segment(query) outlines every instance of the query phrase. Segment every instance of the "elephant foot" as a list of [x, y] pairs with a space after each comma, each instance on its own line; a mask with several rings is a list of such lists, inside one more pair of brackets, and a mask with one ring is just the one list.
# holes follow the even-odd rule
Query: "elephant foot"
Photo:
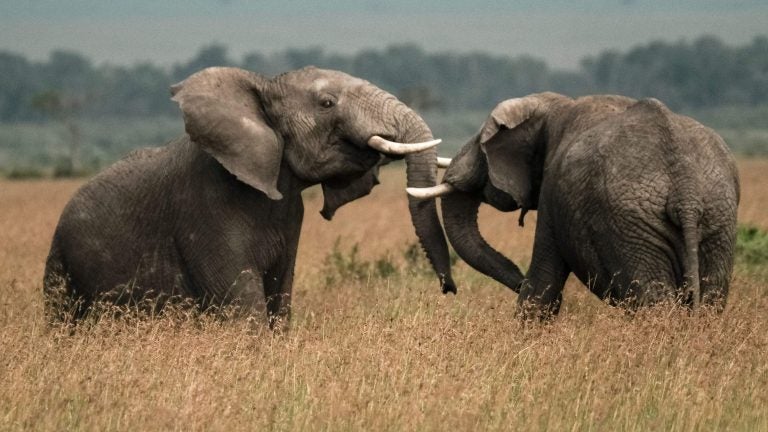
[[561, 303], [562, 305], [562, 292], [558, 292], [551, 301], [542, 301], [541, 296], [533, 297], [527, 297], [521, 294], [518, 299], [518, 318], [523, 321], [547, 322], [550, 321], [559, 314]]
[[442, 293], [445, 294], [451, 293], [455, 295], [457, 294], [457, 288], [454, 281], [449, 277], [442, 280]]

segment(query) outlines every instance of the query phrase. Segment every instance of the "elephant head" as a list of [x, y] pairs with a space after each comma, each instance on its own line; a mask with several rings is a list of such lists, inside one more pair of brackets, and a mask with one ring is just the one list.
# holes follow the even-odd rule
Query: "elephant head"
[[432, 199], [442, 195], [442, 208], [445, 230], [451, 243], [460, 257], [477, 270], [492, 277], [518, 293], [524, 276], [516, 265], [491, 247], [481, 236], [477, 222], [479, 204], [484, 202], [502, 211], [522, 210], [518, 222], [522, 225], [526, 211], [536, 209], [547, 155], [554, 150], [561, 134], [564, 119], [560, 107], [569, 103], [570, 99], [554, 93], [543, 93], [505, 101], [495, 107], [476, 135], [465, 144], [448, 166], [441, 184], [430, 188], [409, 188], [408, 193], [417, 198]]
[[[242, 182], [262, 192], [272, 200], [278, 200], [291, 191], [281, 187], [278, 181], [282, 170], [289, 170], [304, 185], [321, 183], [324, 196], [323, 217], [330, 220], [338, 208], [351, 201], [368, 194], [377, 183], [378, 167], [391, 160], [406, 157], [408, 187], [435, 186], [437, 173], [435, 141], [428, 126], [416, 113], [390, 94], [368, 82], [340, 72], [308, 67], [271, 78], [237, 68], [216, 67], [202, 70], [171, 88], [173, 99], [181, 105], [187, 134]], [[441, 281], [444, 290], [456, 291], [450, 273], [447, 244], [439, 224], [434, 200], [425, 201], [409, 198], [409, 208], [417, 235]]]

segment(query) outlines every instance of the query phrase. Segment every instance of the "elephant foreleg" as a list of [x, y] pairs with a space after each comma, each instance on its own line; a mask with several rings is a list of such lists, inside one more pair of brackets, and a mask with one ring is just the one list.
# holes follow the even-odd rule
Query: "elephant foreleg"
[[282, 258], [267, 271], [265, 277], [265, 292], [266, 296], [269, 325], [271, 329], [287, 330], [291, 316], [291, 299], [297, 250], [300, 234], [300, 225], [299, 228], [291, 233], [286, 240], [286, 246]]
[[235, 316], [243, 318], [254, 319], [258, 322], [264, 322], [267, 318], [266, 313], [265, 294], [263, 278], [256, 270], [248, 269], [240, 272], [229, 291], [229, 304], [234, 306]]
[[291, 297], [294, 274], [295, 256], [294, 256], [267, 272], [265, 276], [265, 283], [266, 305], [270, 329], [287, 329], [291, 314]]
[[523, 319], [545, 319], [558, 313], [562, 300], [562, 291], [570, 270], [555, 246], [554, 238], [548, 224], [542, 214], [537, 225], [534, 248], [531, 264], [526, 280], [522, 284], [518, 300], [520, 314]]

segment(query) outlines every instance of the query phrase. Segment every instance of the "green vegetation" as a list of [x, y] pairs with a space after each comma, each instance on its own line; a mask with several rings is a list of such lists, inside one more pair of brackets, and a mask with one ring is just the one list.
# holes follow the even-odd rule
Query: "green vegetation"
[[351, 280], [362, 281], [367, 279], [371, 274], [371, 262], [362, 260], [358, 255], [358, 244], [354, 244], [347, 253], [343, 252], [340, 247], [340, 238], [337, 238], [334, 243], [333, 248], [326, 257], [323, 263], [324, 270], [322, 272], [325, 279], [325, 286], [328, 287], [345, 280]]
[[[381, 280], [398, 276], [432, 276], [432, 270], [418, 243], [412, 243], [408, 244], [402, 254], [402, 260], [398, 260], [389, 252], [374, 260], [365, 260], [359, 256], [359, 246], [356, 242], [346, 251], [342, 250], [341, 243], [341, 238], [337, 237], [331, 251], [324, 259], [322, 272], [326, 288], [347, 280], [366, 281], [373, 279]], [[458, 258], [454, 253], [451, 261], [453, 265]]]
[[739, 225], [737, 233], [737, 240], [735, 252], [736, 265], [740, 267], [748, 274], [766, 279], [768, 279], [768, 231], [749, 225]]
[[737, 238], [736, 253], [737, 259], [749, 265], [753, 265], [758, 266], [768, 264], [768, 232], [753, 226], [747, 225], [739, 225], [737, 233]]

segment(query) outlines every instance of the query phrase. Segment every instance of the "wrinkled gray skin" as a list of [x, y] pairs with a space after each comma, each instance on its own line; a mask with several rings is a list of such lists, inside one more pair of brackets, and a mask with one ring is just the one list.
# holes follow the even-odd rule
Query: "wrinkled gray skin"
[[[48, 308], [55, 318], [80, 317], [96, 299], [126, 305], [148, 298], [160, 309], [170, 297], [192, 298], [202, 308], [234, 304], [242, 315], [270, 318], [270, 324], [289, 317], [294, 266], [303, 216], [302, 189], [321, 182], [325, 201], [321, 214], [329, 221], [338, 207], [367, 194], [377, 183], [378, 166], [392, 159], [366, 146], [369, 138], [374, 135], [405, 143], [432, 140], [432, 133], [420, 117], [393, 96], [367, 82], [339, 72], [309, 67], [270, 78], [235, 68], [209, 68], [195, 74], [172, 88], [173, 98], [181, 106], [187, 134], [162, 147], [135, 151], [92, 179], [77, 192], [65, 208], [56, 229], [46, 267], [44, 285]], [[435, 203], [410, 200], [410, 212], [419, 238], [446, 289], [455, 289], [451, 280], [446, 242], [438, 222]], [[406, 156], [408, 184], [428, 186], [436, 184], [436, 153], [435, 148]], [[73, 299], [80, 305], [69, 311]]]
[[[558, 312], [565, 280], [572, 271], [597, 297], [632, 309], [670, 298], [695, 307], [699, 302], [724, 307], [732, 271], [739, 187], [737, 167], [725, 143], [714, 131], [685, 116], [675, 114], [656, 99], [636, 100], [618, 96], [590, 96], [574, 100], [552, 92], [505, 101], [496, 107], [476, 137], [469, 141], [454, 159], [442, 179], [459, 190], [442, 198], [443, 221], [450, 243], [468, 264], [518, 292], [523, 317], [545, 317]], [[481, 237], [477, 223], [477, 210], [482, 201], [504, 212], [521, 209], [520, 225], [527, 210], [539, 210], [532, 261], [525, 279], [516, 265], [493, 249]]]

